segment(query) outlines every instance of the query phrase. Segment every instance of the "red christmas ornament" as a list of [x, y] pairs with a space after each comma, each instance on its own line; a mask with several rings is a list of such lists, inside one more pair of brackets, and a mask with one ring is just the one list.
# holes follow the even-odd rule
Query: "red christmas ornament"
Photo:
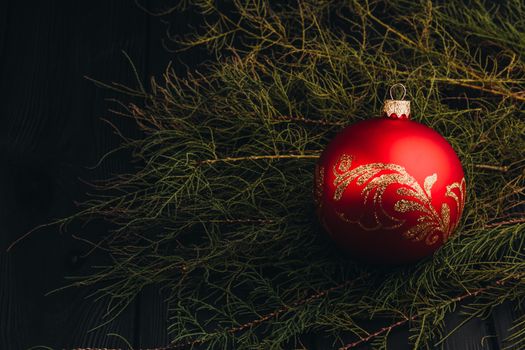
[[330, 143], [322, 154], [315, 170], [315, 197], [318, 215], [322, 224], [330, 236], [344, 249], [357, 259], [377, 263], [390, 263], [394, 264], [412, 262], [431, 254], [446, 241], [458, 225], [464, 206], [466, 191], [464, 175], [461, 164], [454, 150], [440, 134], [425, 125], [410, 120], [410, 101], [390, 99], [385, 101], [382, 118], [366, 120], [345, 128]]

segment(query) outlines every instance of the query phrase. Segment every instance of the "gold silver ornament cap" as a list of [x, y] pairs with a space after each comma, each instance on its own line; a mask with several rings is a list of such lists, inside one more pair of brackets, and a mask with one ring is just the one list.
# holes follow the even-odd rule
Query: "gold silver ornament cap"
[[[400, 83], [398, 83], [391, 86], [390, 91], [390, 99], [385, 100], [382, 111], [383, 115], [389, 118], [394, 119], [399, 119], [403, 120], [406, 119], [410, 119], [410, 100], [404, 100], [406, 93], [406, 89], [404, 85]], [[402, 95], [401, 99], [393, 99], [393, 90], [397, 88], [402, 89]]]

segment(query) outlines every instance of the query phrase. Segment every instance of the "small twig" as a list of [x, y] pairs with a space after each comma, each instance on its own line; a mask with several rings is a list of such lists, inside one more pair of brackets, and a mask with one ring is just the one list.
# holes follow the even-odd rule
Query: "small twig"
[[341, 121], [339, 122], [332, 122], [324, 120], [316, 120], [307, 118], [300, 116], [278, 116], [273, 118], [274, 120], [281, 121], [285, 121], [302, 122], [308, 124], [314, 124], [326, 126], [344, 126], [348, 124], [349, 123]]
[[222, 219], [218, 220], [208, 220], [204, 222], [211, 223], [216, 223], [235, 224], [273, 224], [277, 222], [276, 220], [266, 219]]
[[[95, 348], [90, 347], [86, 348], [71, 348], [71, 350], [124, 350], [121, 348]], [[147, 349], [140, 349], [143, 350], [149, 350]], [[158, 349], [161, 350], [163, 349]], [[152, 350], [154, 350], [153, 348]]]
[[292, 159], [318, 159], [320, 154], [283, 154], [281, 155], [259, 155], [240, 157], [229, 157], [203, 160], [198, 162], [198, 164], [212, 164], [222, 162], [236, 162], [250, 160], [269, 160]]
[[361, 344], [366, 343], [372, 339], [377, 337], [381, 335], [386, 332], [390, 332], [392, 329], [402, 325], [409, 321], [415, 320], [417, 317], [417, 315], [415, 315], [411, 317], [406, 319], [401, 320], [387, 327], [384, 327], [373, 333], [368, 335], [368, 336], [352, 343], [350, 343], [338, 349], [341, 350], [345, 350], [356, 347], [357, 346]]
[[514, 219], [508, 220], [492, 223], [485, 225], [485, 228], [489, 228], [507, 225], [511, 225], [521, 223], [525, 223], [525, 218], [518, 218]]
[[508, 166], [501, 166], [485, 164], [473, 164], [473, 167], [481, 169], [493, 170], [497, 171], [506, 172], [510, 169], [509, 168]]
[[9, 253], [14, 247], [16, 245], [21, 241], [28, 237], [29, 236], [34, 232], [46, 227], [52, 226], [60, 223], [61, 221], [60, 220], [53, 222], [39, 225], [33, 228], [19, 237], [14, 241], [7, 247], [6, 252]]

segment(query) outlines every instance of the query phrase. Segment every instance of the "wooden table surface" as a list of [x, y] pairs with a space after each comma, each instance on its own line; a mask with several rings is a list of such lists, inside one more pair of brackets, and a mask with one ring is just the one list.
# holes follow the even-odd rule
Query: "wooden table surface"
[[[148, 15], [129, 0], [36, 1], [30, 3], [13, 0], [2, 0], [0, 4], [0, 144], [1, 167], [0, 183], [0, 350], [26, 349], [35, 346], [46, 346], [56, 349], [87, 348], [128, 348], [123, 338], [136, 349], [167, 346], [170, 336], [166, 333], [167, 317], [162, 297], [154, 286], [144, 290], [119, 318], [97, 328], [104, 320], [104, 305], [86, 297], [91, 293], [89, 289], [69, 289], [46, 296], [48, 292], [66, 284], [65, 276], [80, 275], [104, 259], [101, 255], [82, 256], [90, 248], [72, 237], [79, 227], [74, 227], [62, 234], [54, 227], [43, 229], [35, 233], [7, 253], [6, 248], [12, 241], [35, 226], [72, 213], [75, 209], [74, 202], [85, 198], [86, 187], [79, 179], [93, 180], [127, 169], [127, 157], [112, 157], [94, 170], [86, 169], [98, 161], [101, 155], [118, 145], [119, 139], [101, 118], [116, 119], [108, 110], [113, 93], [97, 87], [83, 76], [107, 82], [136, 84], [130, 65], [122, 52], [126, 52], [134, 63], [142, 79], [161, 73], [170, 59], [176, 60], [176, 54], [167, 52], [162, 45], [166, 27], [159, 19]], [[487, 319], [471, 319], [445, 342], [445, 349], [501, 349], [509, 327], [517, 317], [511, 305], [502, 305]], [[390, 349], [409, 349], [407, 328], [393, 332]], [[331, 343], [312, 334], [307, 349], [331, 349]], [[447, 319], [447, 327], [452, 329], [464, 320], [458, 312]], [[135, 131], [130, 121], [117, 120], [121, 129], [131, 135]], [[105, 227], [92, 225], [88, 228], [103, 235]]]

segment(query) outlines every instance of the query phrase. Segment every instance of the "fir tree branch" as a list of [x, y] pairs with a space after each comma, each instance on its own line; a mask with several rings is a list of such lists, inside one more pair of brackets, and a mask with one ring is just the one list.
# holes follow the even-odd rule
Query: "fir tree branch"
[[[370, 334], [366, 337], [360, 339], [354, 342], [345, 345], [338, 350], [347, 350], [368, 342], [386, 333], [388, 334], [390, 331], [405, 324], [405, 323], [413, 321], [421, 317], [424, 314], [415, 314], [411, 316], [396, 322], [386, 327], [384, 327]], [[449, 300], [446, 304], [457, 303], [469, 298], [475, 297], [479, 295], [488, 291], [489, 289], [501, 286], [508, 282], [510, 280], [518, 280], [524, 276], [525, 274], [519, 274], [515, 276], [508, 276], [499, 280], [495, 281], [493, 285], [482, 287], [477, 289], [458, 296]]]
[[[256, 327], [262, 323], [277, 317], [284, 313], [311, 302], [326, 296], [334, 291], [355, 285], [358, 280], [349, 280], [325, 290], [314, 293], [303, 299], [300, 299], [295, 301], [289, 305], [286, 305], [270, 313], [264, 315], [256, 319], [238, 326], [221, 331], [216, 331], [211, 334], [211, 336], [220, 336], [225, 333], [233, 334], [239, 332]], [[210, 335], [206, 339], [196, 339], [184, 343], [171, 345], [173, 349], [179, 348], [190, 347], [204, 343], [210, 340]], [[366, 279], [366, 276], [362, 277]]]

